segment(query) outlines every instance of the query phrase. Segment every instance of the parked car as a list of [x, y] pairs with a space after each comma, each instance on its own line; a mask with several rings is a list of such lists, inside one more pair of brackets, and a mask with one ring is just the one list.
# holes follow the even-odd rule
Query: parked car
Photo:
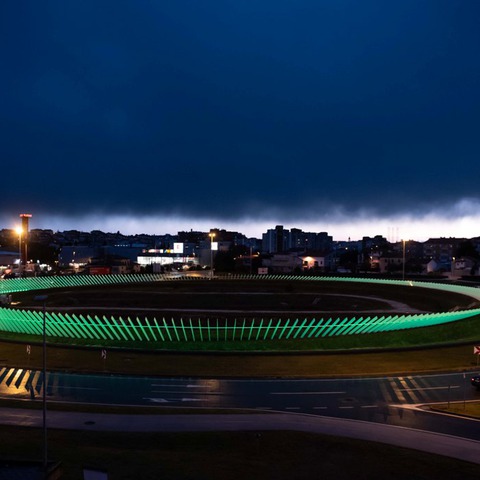
[[480, 374], [479, 374], [471, 377], [471, 382], [472, 386], [477, 387], [475, 388], [480, 389]]

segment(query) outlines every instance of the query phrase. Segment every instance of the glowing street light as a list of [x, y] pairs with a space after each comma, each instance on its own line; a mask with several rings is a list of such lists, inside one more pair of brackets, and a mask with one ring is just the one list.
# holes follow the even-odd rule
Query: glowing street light
[[211, 249], [210, 250], [211, 255], [210, 268], [210, 279], [214, 278], [213, 277], [213, 256], [214, 244], [213, 240], [216, 234], [213, 232], [209, 232], [210, 242]]

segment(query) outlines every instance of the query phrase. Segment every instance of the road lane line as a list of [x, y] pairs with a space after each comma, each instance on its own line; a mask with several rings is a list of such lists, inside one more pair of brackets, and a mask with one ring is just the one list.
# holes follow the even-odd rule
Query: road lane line
[[189, 394], [187, 395], [209, 396], [244, 396], [246, 395], [231, 393], [215, 392], [211, 392], [179, 391], [175, 391], [153, 390], [149, 393], [155, 394], [174, 395], [182, 395]]
[[460, 388], [460, 386], [458, 385], [452, 385], [449, 387], [450, 386], [438, 387], [425, 387], [411, 388], [399, 389], [399, 391], [404, 391], [408, 392], [411, 391], [418, 391], [437, 390], [441, 390], [456, 389]]
[[102, 390], [99, 388], [95, 387], [91, 387], [73, 386], [59, 386], [58, 388], [59, 392], [61, 389], [62, 391], [67, 390], [72, 390], [70, 389], [77, 390]]
[[204, 389], [207, 388], [211, 388], [211, 385], [205, 385], [185, 384], [152, 384], [149, 386], [156, 388], [158, 387], [163, 388], [174, 388], [172, 387], [179, 388], [200, 388]]
[[271, 395], [331, 395], [346, 394], [346, 392], [344, 391], [335, 391], [327, 392], [323, 391], [319, 392], [312, 392], [309, 391], [305, 392], [270, 392]]
[[142, 397], [143, 400], [148, 400], [154, 403], [169, 403], [168, 400], [167, 400], [163, 398], [156, 398], [146, 397]]

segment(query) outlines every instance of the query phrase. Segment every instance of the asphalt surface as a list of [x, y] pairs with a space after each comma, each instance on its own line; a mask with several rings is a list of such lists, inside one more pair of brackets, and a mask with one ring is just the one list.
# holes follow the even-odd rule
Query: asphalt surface
[[[400, 447], [409, 448], [480, 464], [480, 442], [452, 436], [385, 424], [374, 424], [363, 421], [300, 414], [282, 413], [217, 415], [144, 415], [102, 414], [71, 412], [47, 411], [47, 429], [89, 430], [94, 431], [153, 432], [243, 431], [289, 430], [338, 436], [389, 444]], [[8, 408], [2, 408], [0, 412], [0, 424], [42, 428], [43, 411]]]

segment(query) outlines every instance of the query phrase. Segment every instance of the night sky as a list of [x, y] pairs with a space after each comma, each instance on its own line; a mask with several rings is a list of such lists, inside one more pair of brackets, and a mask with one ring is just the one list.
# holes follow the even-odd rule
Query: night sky
[[2, 165], [1, 228], [9, 228], [18, 223], [19, 213], [33, 213], [31, 228], [119, 231], [126, 233], [175, 233], [179, 230], [225, 228], [256, 236], [277, 224], [313, 231], [328, 231], [336, 240], [377, 235], [423, 240], [433, 236], [480, 236], [480, 1], [437, 0], [288, 0], [263, 1], [65, 0], [50, 1], [2, 0], [0, 7], [0, 140]]

